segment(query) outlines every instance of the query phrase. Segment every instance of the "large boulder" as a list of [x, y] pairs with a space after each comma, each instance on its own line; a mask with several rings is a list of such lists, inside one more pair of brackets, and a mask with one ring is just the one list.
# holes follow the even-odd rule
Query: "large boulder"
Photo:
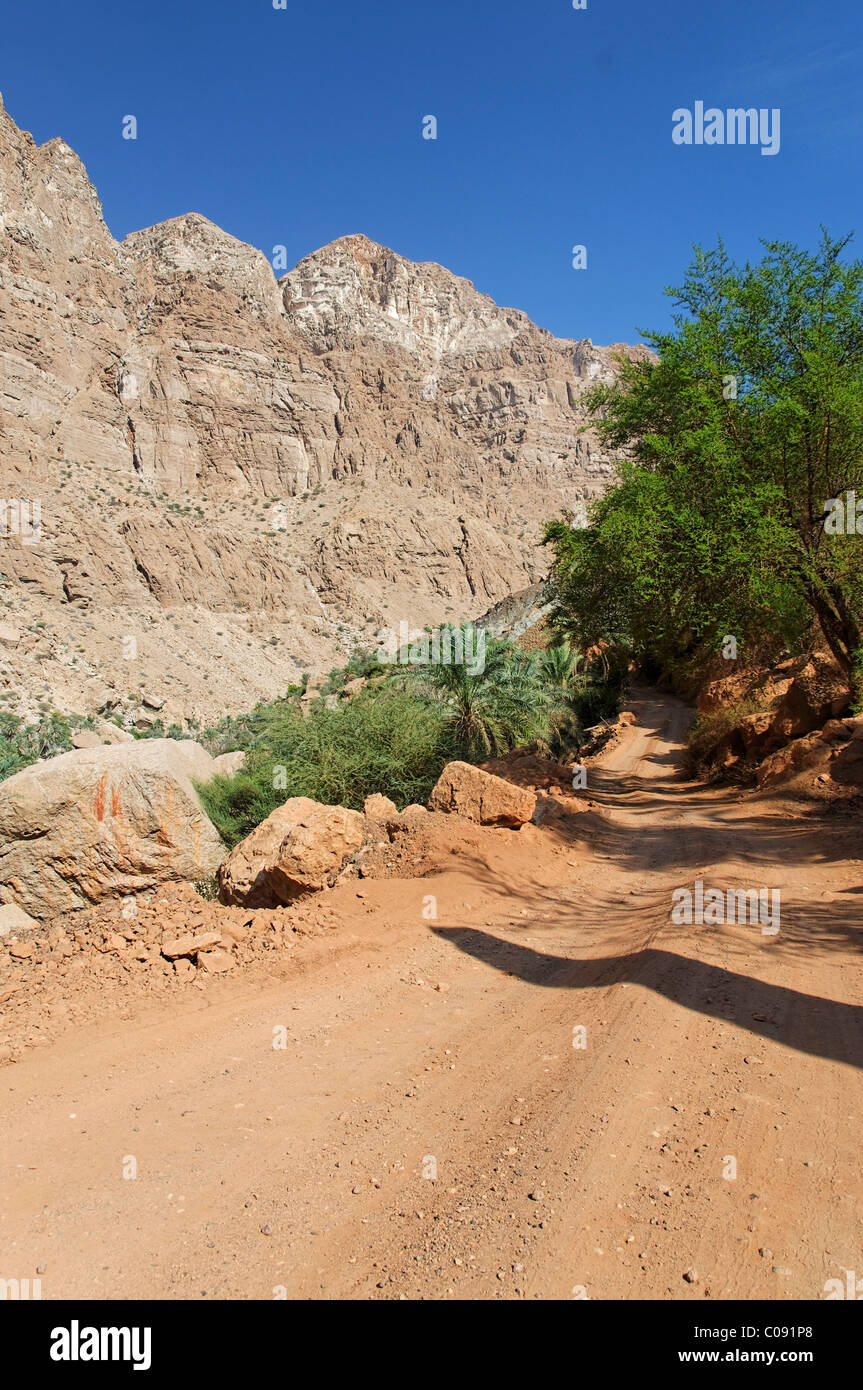
[[111, 896], [132, 894], [164, 881], [203, 879], [214, 873], [225, 850], [217, 832], [200, 805], [192, 781], [207, 781], [212, 775], [212, 758], [199, 744], [188, 740], [157, 739], [76, 750], [28, 767], [0, 784], [0, 902], [15, 903], [40, 920]]
[[457, 814], [481, 824], [509, 827], [518, 827], [531, 821], [536, 807], [535, 794], [467, 763], [455, 761], [445, 767], [429, 799], [429, 808], [433, 811]]
[[71, 741], [73, 748], [79, 749], [100, 747], [107, 744], [112, 744], [134, 742], [134, 735], [108, 721], [98, 720], [94, 729], [84, 728], [72, 734]]
[[103, 740], [95, 730], [83, 729], [71, 735], [71, 742], [74, 749], [82, 749], [95, 748], [103, 746]]
[[300, 819], [319, 804], [309, 798], [293, 797], [275, 810], [229, 853], [219, 866], [218, 877], [221, 902], [252, 907], [273, 906], [274, 900], [266, 875], [283, 841]]
[[232, 777], [242, 770], [246, 761], [246, 753], [238, 750], [221, 754], [213, 759], [212, 770], [212, 776], [221, 776]]
[[772, 735], [773, 712], [767, 712], [742, 716], [739, 722], [721, 736], [706, 756], [706, 761], [711, 767], [728, 769], [741, 759], [758, 759], [769, 745]]
[[854, 790], [863, 787], [863, 717], [829, 720], [821, 729], [791, 741], [768, 757], [760, 766], [757, 779], [758, 786], [764, 788], [801, 778], [803, 774], [807, 774], [806, 781], [811, 782], [815, 777]]
[[304, 797], [291, 799], [273, 812], [243, 841], [233, 849], [219, 868], [220, 899], [225, 903], [236, 903], [251, 907], [270, 907], [287, 904], [298, 897], [331, 885], [349, 860], [362, 847], [366, 834], [366, 820], [360, 813], [338, 806], [327, 806]]
[[772, 740], [778, 744], [788, 739], [802, 737], [823, 726], [826, 721], [844, 715], [850, 703], [851, 693], [847, 679], [832, 660], [816, 653], [796, 675], [778, 704], [772, 725]]

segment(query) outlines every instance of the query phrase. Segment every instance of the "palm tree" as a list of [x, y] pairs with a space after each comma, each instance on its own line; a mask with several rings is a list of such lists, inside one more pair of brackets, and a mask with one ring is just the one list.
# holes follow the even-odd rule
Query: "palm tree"
[[571, 689], [578, 662], [581, 658], [581, 653], [564, 637], [553, 646], [543, 652], [539, 662], [541, 673], [548, 685], [556, 692], [568, 694]]
[[[536, 658], [520, 652], [509, 642], [492, 638], [486, 644], [485, 659], [481, 670], [471, 671], [466, 664], [437, 664], [423, 667], [416, 673], [448, 708], [446, 722], [454, 749], [468, 760], [477, 761], [504, 753], [516, 746], [545, 735], [551, 698], [544, 684]], [[463, 651], [470, 651], [471, 625], [462, 625]]]

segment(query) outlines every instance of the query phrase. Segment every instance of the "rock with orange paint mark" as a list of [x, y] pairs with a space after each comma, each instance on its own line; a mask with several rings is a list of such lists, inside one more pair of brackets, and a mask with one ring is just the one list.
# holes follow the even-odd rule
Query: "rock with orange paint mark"
[[15, 903], [40, 920], [108, 897], [131, 895], [167, 880], [199, 880], [213, 875], [225, 853], [223, 844], [199, 802], [193, 783], [209, 781], [214, 772], [212, 757], [192, 740], [153, 739], [75, 750], [27, 768], [0, 783], [0, 902]]

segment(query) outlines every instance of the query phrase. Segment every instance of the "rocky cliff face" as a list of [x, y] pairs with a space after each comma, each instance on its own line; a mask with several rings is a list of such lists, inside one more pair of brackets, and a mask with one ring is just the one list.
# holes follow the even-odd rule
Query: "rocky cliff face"
[[613, 371], [613, 349], [554, 338], [516, 310], [504, 309], [438, 265], [412, 263], [359, 235], [345, 237], [309, 256], [277, 283], [266, 257], [194, 213], [114, 241], [81, 161], [61, 139], [40, 147], [0, 108], [0, 497], [39, 501], [42, 522], [37, 534], [2, 537], [2, 680], [31, 708], [35, 700], [77, 711], [134, 698], [143, 686], [160, 691], [169, 718], [194, 712], [206, 718], [280, 692], [303, 670], [328, 668], [381, 627], [475, 616], [541, 577], [543, 560], [535, 542], [543, 520], [603, 490], [612, 464], [588, 431], [580, 402], [586, 384]]

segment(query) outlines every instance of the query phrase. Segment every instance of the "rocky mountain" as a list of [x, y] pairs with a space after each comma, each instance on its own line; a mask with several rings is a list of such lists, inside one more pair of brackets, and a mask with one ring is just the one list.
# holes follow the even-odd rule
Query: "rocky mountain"
[[212, 717], [284, 691], [302, 673], [341, 664], [353, 645], [372, 645], [378, 628], [474, 617], [542, 578], [544, 555], [535, 544], [544, 519], [603, 491], [612, 462], [585, 426], [581, 397], [589, 381], [613, 374], [615, 349], [556, 338], [436, 264], [415, 264], [360, 235], [346, 236], [307, 257], [278, 281], [265, 256], [193, 213], [114, 241], [82, 162], [60, 138], [38, 147], [0, 104], [0, 598], [0, 694], [10, 709], [138, 710], [142, 690], [164, 702], [163, 718]]

